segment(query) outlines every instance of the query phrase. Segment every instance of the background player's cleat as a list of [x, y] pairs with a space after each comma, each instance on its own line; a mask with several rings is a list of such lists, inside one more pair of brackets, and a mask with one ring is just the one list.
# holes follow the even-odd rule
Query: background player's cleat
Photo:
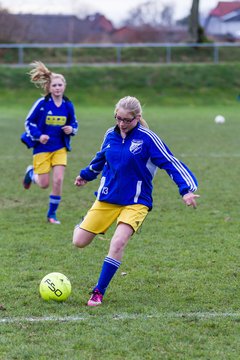
[[56, 216], [51, 216], [49, 217], [48, 217], [47, 221], [52, 224], [60, 224], [62, 223], [58, 220], [57, 220]]
[[103, 298], [103, 296], [98, 289], [94, 289], [96, 290], [93, 290], [92, 294], [87, 304], [89, 306], [96, 306], [101, 305]]
[[32, 181], [32, 179], [30, 175], [33, 171], [33, 166], [31, 165], [29, 165], [26, 170], [25, 173], [25, 174], [22, 184], [23, 182], [23, 186], [25, 189], [29, 189], [31, 185]]

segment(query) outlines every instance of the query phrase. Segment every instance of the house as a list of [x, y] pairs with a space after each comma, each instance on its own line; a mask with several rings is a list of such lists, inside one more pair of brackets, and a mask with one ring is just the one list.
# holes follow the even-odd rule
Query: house
[[220, 1], [217, 5], [209, 14], [206, 20], [205, 27], [205, 33], [210, 36], [222, 38], [224, 37], [226, 38], [228, 37], [234, 39], [240, 39], [240, 1], [231, 1], [233, 2]]
[[187, 28], [183, 26], [176, 26], [178, 25], [170, 26], [166, 26], [152, 27], [148, 25], [143, 25], [145, 26], [138, 27], [124, 26], [113, 31], [111, 37], [113, 43], [142, 43], [146, 42], [153, 43], [157, 42], [162, 43], [172, 42], [175, 43], [181, 42], [186, 40], [187, 36]]
[[[12, 42], [43, 43], [72, 43], [91, 42], [91, 40], [101, 42], [106, 41], [109, 37], [114, 28], [111, 22], [102, 15], [98, 13], [89, 16], [84, 19], [80, 19], [76, 16], [72, 15], [24, 14], [6, 14], [8, 23], [11, 30], [10, 37], [9, 35], [7, 41]], [[0, 23], [0, 30], [3, 29], [3, 20]], [[6, 24], [4, 30], [6, 29]]]

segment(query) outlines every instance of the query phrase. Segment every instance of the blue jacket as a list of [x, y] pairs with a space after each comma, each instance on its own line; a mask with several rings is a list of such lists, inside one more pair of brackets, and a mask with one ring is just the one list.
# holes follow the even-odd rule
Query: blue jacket
[[80, 176], [87, 181], [93, 180], [102, 172], [101, 182], [97, 194], [98, 200], [110, 203], [122, 205], [141, 204], [146, 205], [150, 210], [152, 207], [152, 181], [156, 172], [157, 168], [164, 169], [177, 185], [182, 196], [189, 192], [194, 192], [197, 188], [197, 181], [194, 175], [184, 164], [174, 157], [172, 153], [158, 136], [152, 131], [139, 124], [128, 133], [125, 139], [122, 138], [118, 127], [107, 129], [101, 149], [86, 168], [80, 171]]
[[[40, 98], [34, 103], [27, 116], [25, 123], [26, 136], [30, 138], [31, 141], [34, 141], [33, 154], [44, 152], [52, 152], [64, 147], [69, 151], [71, 150], [70, 143], [70, 136], [75, 135], [78, 129], [78, 123], [75, 114], [72, 102], [64, 96], [61, 106], [57, 107], [54, 102], [50, 94], [45, 97]], [[61, 128], [65, 125], [70, 125], [73, 129], [72, 135], [66, 135]], [[47, 134], [50, 138], [46, 144], [40, 144], [39, 139], [42, 134]]]

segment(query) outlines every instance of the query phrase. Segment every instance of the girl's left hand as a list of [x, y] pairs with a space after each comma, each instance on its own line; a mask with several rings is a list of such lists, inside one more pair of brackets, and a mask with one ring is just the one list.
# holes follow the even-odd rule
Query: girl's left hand
[[72, 126], [66, 126], [68, 125], [64, 126], [63, 125], [62, 129], [66, 135], [70, 135], [71, 134], [73, 130]]
[[197, 207], [196, 198], [198, 198], [201, 196], [196, 194], [195, 194], [191, 192], [188, 193], [183, 196], [183, 200], [186, 205], [189, 206], [193, 206], [191, 207], [195, 208]]

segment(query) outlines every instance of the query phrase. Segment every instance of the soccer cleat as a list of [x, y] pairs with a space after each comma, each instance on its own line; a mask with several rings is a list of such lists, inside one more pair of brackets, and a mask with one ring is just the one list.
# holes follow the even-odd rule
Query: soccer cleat
[[23, 186], [25, 189], [29, 189], [31, 185], [32, 181], [32, 178], [30, 177], [30, 173], [33, 172], [33, 166], [31, 165], [29, 165], [26, 170], [25, 173], [25, 174], [22, 184], [23, 182]]
[[62, 223], [58, 220], [57, 220], [56, 216], [51, 216], [49, 217], [48, 217], [47, 221], [52, 224], [60, 224]]
[[87, 304], [89, 306], [96, 306], [101, 305], [103, 298], [103, 296], [98, 289], [96, 289], [92, 291], [92, 294]]

